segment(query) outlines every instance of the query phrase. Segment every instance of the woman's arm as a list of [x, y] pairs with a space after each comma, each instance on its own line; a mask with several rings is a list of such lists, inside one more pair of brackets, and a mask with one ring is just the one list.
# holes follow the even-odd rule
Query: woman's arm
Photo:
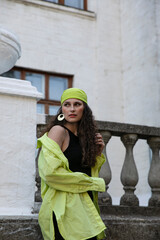
[[[46, 132], [44, 136], [38, 139], [37, 146], [39, 149], [41, 146], [41, 150], [38, 161], [39, 174], [40, 176], [47, 185], [57, 190], [75, 193], [79, 193], [84, 192], [91, 190], [96, 191], [101, 191], [101, 192], [105, 191], [105, 184], [103, 179], [102, 178], [94, 177], [90, 177], [87, 175], [83, 173], [79, 172], [73, 172], [69, 169], [68, 162], [68, 161], [61, 150], [59, 144], [48, 137]], [[97, 158], [101, 158], [100, 156]]]
[[39, 174], [40, 176], [48, 186], [57, 190], [62, 191], [74, 193], [80, 193], [89, 191], [99, 191], [104, 192], [105, 190], [105, 183], [103, 179], [102, 178], [94, 177], [90, 177], [87, 175], [83, 173], [79, 172], [71, 172], [68, 168], [68, 170], [64, 167], [62, 162], [50, 152], [47, 151], [42, 148], [39, 158]]

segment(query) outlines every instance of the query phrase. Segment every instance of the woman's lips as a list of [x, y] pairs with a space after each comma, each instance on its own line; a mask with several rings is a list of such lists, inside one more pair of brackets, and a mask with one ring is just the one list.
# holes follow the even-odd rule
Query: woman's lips
[[76, 117], [76, 115], [74, 114], [70, 114], [69, 117]]

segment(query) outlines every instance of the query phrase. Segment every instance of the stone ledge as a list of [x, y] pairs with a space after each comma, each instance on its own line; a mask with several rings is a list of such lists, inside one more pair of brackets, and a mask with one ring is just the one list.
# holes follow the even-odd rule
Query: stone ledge
[[[150, 137], [160, 137], [160, 127], [147, 126], [143, 125], [138, 125], [123, 123], [118, 122], [102, 121], [96, 121], [98, 128], [101, 132], [106, 131], [107, 131], [111, 132], [112, 136], [117, 136], [121, 137], [124, 134], [137, 134], [140, 139], [147, 139]], [[39, 131], [43, 131], [45, 128], [45, 124], [38, 124], [38, 127]], [[49, 115], [46, 115], [46, 124], [48, 124], [51, 120], [53, 116]]]
[[114, 136], [121, 136], [124, 134], [132, 134], [132, 133], [136, 134], [142, 139], [146, 139], [153, 136], [160, 136], [160, 129], [159, 127], [147, 126], [143, 125], [139, 125], [124, 123], [117, 122], [101, 121], [97, 121], [98, 129], [104, 131], [110, 131], [113, 137]]
[[107, 227], [106, 233], [107, 237], [106, 239], [109, 240], [138, 240], [136, 239], [143, 240], [156, 240], [160, 239], [160, 208], [142, 207], [135, 207], [113, 206], [100, 206], [102, 219]]
[[[135, 207], [113, 206], [100, 206], [102, 219], [107, 227], [106, 232], [107, 240], [158, 240], [160, 239], [160, 208], [142, 207]], [[0, 216], [0, 239], [3, 240], [43, 240], [38, 222], [38, 214], [30, 216]]]
[[41, 233], [40, 228], [38, 224], [38, 216], [36, 215], [32, 215], [34, 216], [0, 216], [0, 239], [3, 240], [43, 240]]
[[143, 240], [159, 240], [160, 238], [160, 220], [155, 222], [152, 218], [150, 222], [143, 221], [141, 218], [140, 220], [140, 218], [136, 220], [128, 219], [125, 222], [123, 218], [113, 219], [113, 215], [112, 218], [108, 218], [107, 215], [103, 220], [107, 228], [106, 232], [107, 240], [138, 240], [136, 239]]
[[159, 219], [160, 221], [160, 207], [152, 207], [134, 206], [133, 207], [127, 206], [115, 206], [117, 205], [109, 206], [105, 206], [100, 205], [101, 213], [105, 215], [111, 216], [109, 215], [116, 216], [125, 216], [127, 219], [127, 215], [129, 217], [137, 217], [139, 216], [144, 218], [145, 217], [154, 217]]

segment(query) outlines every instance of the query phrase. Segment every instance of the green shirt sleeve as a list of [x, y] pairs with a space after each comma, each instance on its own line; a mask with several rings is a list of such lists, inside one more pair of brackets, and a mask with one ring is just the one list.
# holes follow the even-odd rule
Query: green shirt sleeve
[[74, 193], [80, 193], [88, 191], [99, 191], [104, 192], [105, 190], [105, 183], [103, 179], [102, 178], [94, 177], [90, 177], [86, 174], [79, 172], [72, 172], [68, 167], [67, 162], [68, 162], [64, 155], [56, 143], [55, 142], [50, 150], [47, 145], [40, 144], [42, 147], [38, 160], [39, 174], [41, 178], [48, 186], [57, 190], [62, 191]]

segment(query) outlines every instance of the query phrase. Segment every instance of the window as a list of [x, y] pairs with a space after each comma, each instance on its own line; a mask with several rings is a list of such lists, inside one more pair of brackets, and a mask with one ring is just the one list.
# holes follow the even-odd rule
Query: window
[[31, 84], [37, 88], [37, 90], [43, 94], [44, 99], [39, 100], [37, 106], [37, 112], [39, 113], [52, 115], [56, 115], [59, 108], [61, 104], [60, 101], [61, 96], [64, 90], [70, 87], [72, 87], [72, 82], [73, 76], [63, 75], [59, 74], [55, 74], [42, 72], [30, 70], [19, 68], [14, 68], [8, 72], [3, 74], [2, 76], [25, 80], [27, 80], [31, 82]]
[[79, 9], [87, 10], [87, 0], [42, 0], [45, 1], [56, 3], [58, 4], [67, 6]]

